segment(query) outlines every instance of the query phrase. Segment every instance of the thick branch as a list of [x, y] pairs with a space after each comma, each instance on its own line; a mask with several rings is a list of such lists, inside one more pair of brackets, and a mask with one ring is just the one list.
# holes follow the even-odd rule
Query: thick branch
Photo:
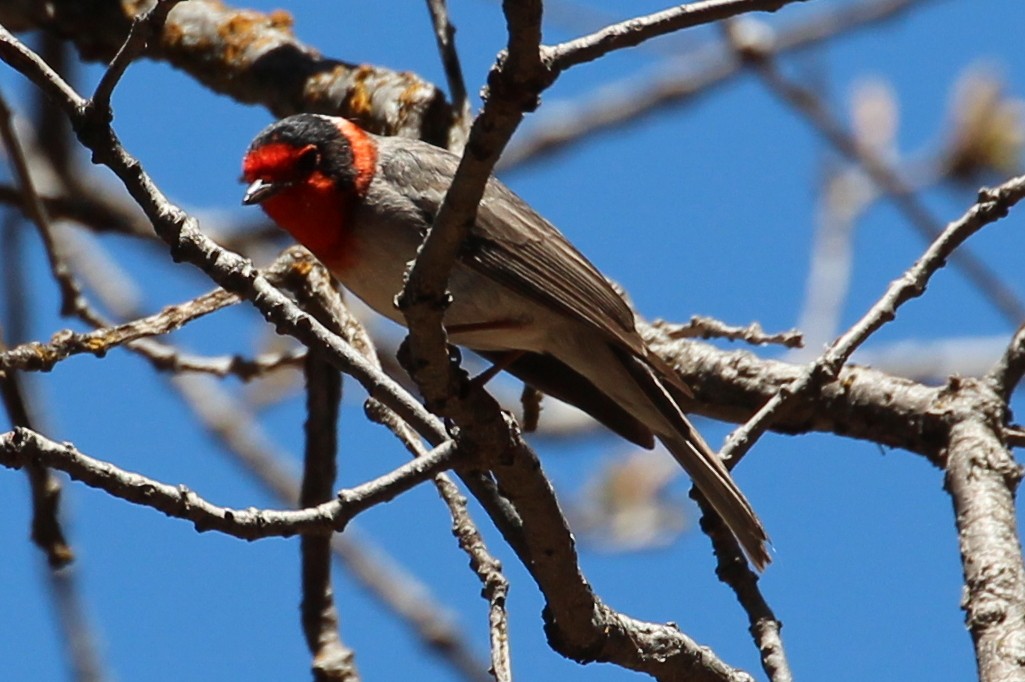
[[[440, 90], [412, 74], [368, 65], [357, 65], [328, 58], [293, 37], [291, 15], [280, 10], [268, 14], [231, 8], [216, 0], [190, 0], [173, 9], [162, 32], [145, 53], [148, 57], [163, 60], [183, 70], [215, 92], [230, 96], [242, 103], [261, 103], [279, 117], [303, 111], [342, 115], [359, 121], [365, 127], [377, 133], [415, 137], [444, 146], [454, 115]], [[49, 2], [20, 2], [0, 0], [0, 23], [14, 30], [41, 28], [73, 40], [85, 59], [109, 61], [123, 44], [132, 22], [147, 4], [105, 0], [56, 0]]]
[[965, 579], [965, 589], [962, 604], [975, 647], [980, 680], [984, 682], [1006, 682], [1025, 679], [1025, 575], [1015, 511], [1015, 493], [1022, 476], [1022, 471], [998, 436], [1003, 418], [1003, 409], [999, 397], [981, 381], [958, 382], [949, 385], [950, 398], [948, 416], [952, 422], [950, 443], [946, 451], [947, 463], [945, 487], [952, 497]]

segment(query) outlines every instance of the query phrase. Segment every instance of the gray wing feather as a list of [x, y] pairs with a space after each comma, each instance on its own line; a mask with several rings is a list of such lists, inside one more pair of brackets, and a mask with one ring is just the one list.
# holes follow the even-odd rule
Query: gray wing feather
[[[486, 187], [474, 229], [461, 254], [463, 263], [507, 287], [587, 324], [607, 338], [618, 342], [644, 358], [648, 355], [635, 329], [633, 312], [611, 284], [558, 230], [504, 185], [492, 178]], [[435, 216], [459, 159], [447, 151], [417, 141], [378, 137], [383, 159], [379, 170], [398, 185], [415, 191], [410, 198], [426, 216]]]

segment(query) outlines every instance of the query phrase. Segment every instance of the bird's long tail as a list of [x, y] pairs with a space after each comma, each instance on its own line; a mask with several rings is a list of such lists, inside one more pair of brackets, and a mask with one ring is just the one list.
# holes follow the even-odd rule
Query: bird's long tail
[[631, 354], [623, 353], [623, 360], [635, 380], [668, 425], [670, 429], [654, 429], [657, 436], [685, 470], [713, 508], [722, 518], [756, 568], [762, 570], [772, 561], [768, 550], [768, 536], [761, 522], [743, 493], [739, 489], [719, 457], [708, 445], [683, 413], [677, 402], [649, 364]]
[[767, 548], [768, 539], [765, 529], [747, 499], [739, 489], [717, 455], [705, 443], [693, 428], [691, 439], [674, 436], [659, 436], [674, 457], [687, 472], [700, 492], [704, 495], [712, 507], [722, 518], [756, 568], [762, 571], [772, 560]]

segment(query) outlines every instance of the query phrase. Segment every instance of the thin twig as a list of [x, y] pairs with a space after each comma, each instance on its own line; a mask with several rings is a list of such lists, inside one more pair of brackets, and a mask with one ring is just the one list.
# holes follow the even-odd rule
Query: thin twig
[[[339, 293], [333, 288], [337, 285], [324, 266], [303, 247], [292, 247], [278, 260], [283, 264], [282, 271], [281, 284], [295, 292], [297, 300], [317, 318], [338, 333], [376, 367], [381, 368], [374, 346], [363, 328], [341, 303]], [[505, 593], [507, 585], [499, 564], [488, 552], [466, 506], [466, 501], [446, 474], [440, 472], [433, 480], [452, 515], [454, 533], [460, 541], [460, 545], [470, 556], [472, 566], [485, 585], [484, 591], [489, 600], [492, 628], [492, 669], [498, 674], [509, 670], [508, 639], [505, 611]], [[367, 412], [372, 420], [385, 424], [399, 438], [414, 457], [421, 457], [428, 454], [419, 437], [396, 413], [372, 398], [367, 401]], [[312, 403], [309, 407], [312, 416], [315, 407]]]
[[[446, 474], [440, 472], [433, 480], [452, 517], [453, 531], [462, 549], [469, 555], [471, 566], [484, 585], [484, 593], [489, 602], [492, 661], [491, 667], [500, 682], [510, 679], [507, 618], [505, 610], [505, 595], [508, 587], [499, 563], [488, 551], [481, 535], [471, 517], [464, 498]], [[367, 360], [379, 368], [380, 364], [375, 349], [366, 332], [341, 303], [340, 296], [333, 288], [336, 284], [325, 267], [304, 248], [294, 246], [280, 259], [283, 263], [292, 258], [293, 266], [284, 268], [286, 274], [281, 283], [295, 292], [298, 301], [313, 314], [361, 352]], [[373, 398], [367, 400], [366, 411], [371, 419], [388, 427], [400, 440], [415, 458], [428, 454], [420, 438], [397, 414]], [[309, 408], [312, 415], [315, 406], [311, 404]]]
[[550, 83], [552, 75], [542, 62], [540, 53], [541, 2], [535, 0], [516, 4], [507, 2], [504, 6], [508, 28], [508, 44], [506, 56], [493, 69], [489, 79], [490, 94], [471, 129], [468, 144], [473, 153], [463, 154], [452, 182], [439, 209], [430, 232], [421, 247], [398, 301], [410, 331], [407, 341], [410, 358], [408, 370], [415, 365], [412, 375], [429, 403], [438, 406], [458, 392], [459, 377], [448, 361], [447, 338], [441, 321], [446, 304], [448, 278], [464, 241], [473, 225], [484, 188], [501, 151], [522, 119], [525, 111], [535, 108], [540, 91]]
[[58, 570], [48, 571], [48, 580], [59, 615], [59, 622], [65, 641], [71, 665], [71, 672], [69, 676], [75, 682], [102, 682], [109, 678], [99, 655], [100, 647], [88, 619], [81, 591], [78, 584], [75, 566], [66, 566]]
[[[51, 569], [55, 570], [70, 564], [76, 557], [67, 539], [60, 519], [62, 487], [61, 483], [47, 467], [38, 461], [27, 462], [25, 468], [30, 486], [32, 505], [31, 539], [45, 555]], [[17, 372], [0, 371], [0, 399], [12, 425], [21, 428], [34, 428], [37, 422]], [[5, 348], [2, 328], [0, 328], [0, 352]]]
[[[471, 566], [483, 584], [483, 593], [489, 604], [489, 628], [491, 647], [491, 670], [497, 682], [504, 682], [511, 679], [508, 625], [508, 616], [505, 609], [505, 600], [508, 589], [508, 582], [502, 572], [500, 562], [488, 551], [481, 535], [470, 517], [465, 498], [446, 474], [439, 474], [434, 481], [439, 492], [452, 514], [452, 531], [459, 541], [460, 547], [469, 555]], [[366, 408], [368, 417], [390, 429], [415, 457], [422, 456], [425, 450], [414, 432], [391, 411], [377, 401], [368, 401]]]
[[[412, 574], [402, 569], [379, 548], [374, 548], [367, 538], [354, 536], [351, 524], [343, 534], [334, 534], [331, 539], [332, 550], [343, 566], [354, 574], [389, 612], [394, 614], [417, 635], [424, 645], [469, 682], [486, 682], [488, 678], [483, 672], [487, 666], [469, 648], [466, 636], [460, 632], [446, 605], [431, 595], [431, 589]], [[196, 376], [177, 376], [172, 382], [189, 408], [229, 455], [285, 505], [298, 506], [300, 484], [282, 463], [288, 459], [287, 454], [275, 452], [253, 415], [228, 395], [220, 383]]]
[[[302, 536], [301, 541], [302, 582], [301, 621], [308, 648], [313, 658], [311, 666], [317, 682], [355, 682], [360, 679], [355, 663], [355, 653], [342, 642], [339, 630], [339, 619], [331, 579], [331, 536]], [[337, 472], [337, 421], [342, 392], [341, 374], [327, 363], [319, 352], [312, 352], [307, 355], [304, 367], [307, 386], [304, 463], [299, 505], [304, 508], [330, 501]]]
[[100, 80], [89, 103], [89, 107], [95, 110], [101, 116], [112, 117], [110, 102], [113, 91], [128, 67], [148, 46], [149, 42], [162, 28], [168, 14], [181, 0], [158, 0], [144, 13], [133, 18], [131, 29]]
[[70, 315], [87, 309], [80, 288], [70, 272], [64, 259], [61, 255], [49, 217], [34, 185], [23, 148], [14, 130], [11, 111], [4, 96], [0, 93], [0, 135], [7, 150], [12, 168], [26, 202], [28, 215], [37, 228], [43, 242], [52, 274], [59, 287], [61, 294], [61, 315]]
[[240, 298], [221, 289], [217, 289], [185, 303], [169, 306], [154, 315], [111, 327], [104, 327], [88, 333], [77, 333], [70, 330], [57, 332], [48, 343], [28, 342], [0, 353], [0, 370], [13, 369], [36, 371], [49, 371], [59, 362], [76, 354], [89, 353], [101, 357], [114, 348], [142, 338], [166, 334], [198, 318], [238, 302]]
[[604, 28], [592, 34], [553, 46], [544, 48], [546, 60], [554, 71], [561, 71], [577, 65], [595, 60], [613, 51], [635, 46], [650, 39], [673, 32], [753, 12], [773, 12], [788, 4], [807, 0], [703, 0], [682, 5], [641, 17], [637, 17]]
[[803, 346], [803, 335], [797, 330], [767, 334], [757, 321], [743, 327], [730, 325], [710, 317], [694, 315], [686, 324], [671, 323], [661, 320], [655, 320], [651, 326], [665, 333], [668, 338], [673, 339], [689, 338], [742, 340], [752, 345], [764, 345], [775, 344], [790, 348], [799, 348]]
[[217, 506], [203, 499], [184, 486], [171, 486], [119, 468], [109, 463], [87, 456], [68, 443], [57, 443], [31, 430], [19, 427], [0, 436], [0, 464], [9, 468], [21, 468], [35, 462], [66, 472], [72, 478], [124, 500], [160, 511], [171, 517], [192, 521], [198, 532], [213, 530], [248, 540], [270, 537], [287, 537], [299, 534], [326, 534], [343, 529], [347, 522], [366, 509], [388, 501], [451, 466], [456, 453], [455, 445], [449, 440], [422, 458], [417, 458], [374, 480], [337, 493], [337, 499], [298, 511], [249, 509], [240, 510]]
[[471, 119], [471, 108], [457, 49], [455, 43], [455, 28], [450, 20], [446, 0], [427, 0], [427, 5], [431, 18], [439, 53], [448, 85], [453, 111], [458, 118], [453, 123], [448, 147], [452, 152], [460, 153], [465, 143]]
[[[647, 77], [635, 74], [618, 82], [603, 82], [599, 92], [572, 102], [550, 102], [545, 109], [534, 117], [533, 124], [509, 145], [498, 164], [500, 170], [505, 171], [543, 159], [547, 156], [593, 138], [596, 134], [635, 122], [670, 106], [678, 106], [694, 97], [704, 94], [744, 73], [743, 62], [736, 57], [735, 51], [717, 39], [667, 58]], [[894, 17], [925, 0], [873, 0], [825, 6], [822, 10], [774, 30], [772, 43], [773, 53], [779, 55], [810, 47], [829, 39]]]
[[[308, 648], [313, 656], [312, 668], [317, 682], [357, 682], [360, 678], [355, 662], [355, 653], [340, 639], [338, 611], [334, 599], [331, 578], [331, 537], [303, 537], [301, 541], [302, 573], [302, 622]], [[306, 411], [303, 473], [299, 497], [300, 507], [306, 507], [330, 500], [338, 466], [338, 421], [342, 395], [342, 374], [331, 365], [322, 351], [310, 350], [303, 365], [306, 384]], [[345, 323], [343, 317], [346, 313], [330, 277], [313, 275], [302, 278], [303, 294], [316, 302], [311, 311], [313, 315], [335, 333], [341, 333]], [[289, 250], [278, 259], [276, 271], [284, 282], [298, 274], [294, 256], [299, 250]], [[323, 269], [311, 268], [310, 273], [320, 273]]]
[[881, 298], [843, 335], [833, 342], [828, 349], [795, 380], [779, 391], [743, 425], [732, 433], [720, 453], [729, 467], [734, 466], [744, 454], [787, 406], [823, 381], [834, 378], [856, 349], [872, 334], [886, 323], [894, 319], [900, 306], [923, 293], [930, 279], [965, 241], [983, 227], [1006, 216], [1009, 210], [1025, 196], [1025, 175], [1010, 180], [996, 188], [980, 190], [979, 201], [959, 219], [948, 226], [909, 270], [891, 284]]
[[738, 542], [704, 497], [693, 488], [690, 496], [698, 502], [701, 512], [701, 529], [711, 539], [716, 560], [716, 576], [732, 589], [749, 619], [749, 631], [758, 649], [763, 669], [771, 682], [791, 682], [793, 678], [781, 636], [782, 625], [759, 588], [759, 577], [750, 567]]
[[987, 373], [986, 378], [990, 385], [1005, 402], [1009, 401], [1015, 389], [1025, 375], [1025, 323], [1018, 329], [1008, 344], [1004, 353], [1000, 359]]

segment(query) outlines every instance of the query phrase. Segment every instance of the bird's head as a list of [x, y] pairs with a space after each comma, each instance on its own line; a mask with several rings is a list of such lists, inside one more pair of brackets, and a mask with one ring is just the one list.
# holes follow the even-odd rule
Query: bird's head
[[324, 260], [333, 260], [342, 254], [335, 252], [342, 247], [347, 216], [353, 205], [365, 194], [374, 174], [376, 163], [376, 146], [371, 136], [346, 119], [310, 114], [298, 114], [278, 121], [261, 131], [252, 142], [243, 160], [243, 181], [249, 186], [241, 203], [248, 205], [259, 204], [274, 221]]

